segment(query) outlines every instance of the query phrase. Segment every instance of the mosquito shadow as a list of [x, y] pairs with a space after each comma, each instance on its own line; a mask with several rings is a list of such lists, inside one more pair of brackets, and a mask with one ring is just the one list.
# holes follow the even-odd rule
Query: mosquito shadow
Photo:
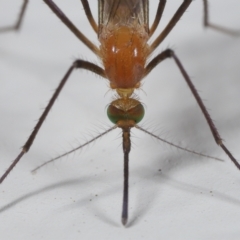
[[55, 190], [58, 188], [66, 187], [82, 184], [88, 181], [88, 179], [84, 179], [83, 178], [79, 179], [73, 179], [65, 181], [50, 185], [46, 187], [41, 188], [35, 191], [33, 191], [20, 197], [13, 201], [0, 208], [0, 213], [4, 212], [9, 209], [10, 209], [18, 204], [27, 200], [40, 194], [54, 190]]

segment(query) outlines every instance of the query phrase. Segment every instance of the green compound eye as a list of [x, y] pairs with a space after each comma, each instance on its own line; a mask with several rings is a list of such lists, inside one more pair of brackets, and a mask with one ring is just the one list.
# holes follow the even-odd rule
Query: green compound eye
[[122, 105], [123, 101], [120, 105], [118, 101], [117, 104], [114, 100], [109, 106], [107, 110], [107, 113], [109, 120], [115, 124], [116, 124], [121, 120], [126, 121], [131, 120], [135, 122], [136, 123], [138, 123], [143, 119], [145, 111], [143, 105], [139, 102], [137, 100], [137, 105], [133, 104], [136, 105], [132, 107], [128, 105], [124, 104], [123, 103]]

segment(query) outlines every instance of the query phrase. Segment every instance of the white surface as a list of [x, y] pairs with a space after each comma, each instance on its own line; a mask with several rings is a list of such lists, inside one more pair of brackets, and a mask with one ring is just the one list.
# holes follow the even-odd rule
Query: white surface
[[[122, 165], [121, 130], [116, 130], [75, 155], [61, 160], [42, 169], [35, 175], [30, 174], [30, 170], [48, 159], [68, 150], [112, 125], [105, 115], [107, 104], [111, 101], [112, 93], [108, 91], [107, 82], [92, 74], [85, 71], [75, 71], [52, 110], [37, 137], [31, 149], [0, 187], [0, 239], [7, 239], [180, 239], [239, 239], [240, 205], [240, 173], [215, 143], [205, 121], [178, 70], [172, 60], [166, 60], [147, 77], [139, 94], [146, 107], [146, 115], [142, 125], [157, 134], [195, 150], [223, 158], [225, 163], [197, 157], [171, 148], [136, 130], [132, 131], [133, 147], [130, 156], [130, 198], [129, 221], [127, 228], [122, 227], [120, 220], [122, 197]], [[19, 147], [23, 145], [57, 84], [72, 62], [77, 57], [98, 62], [96, 58], [56, 17], [42, 1], [30, 1], [22, 29], [19, 33], [11, 33], [0, 36], [0, 154], [0, 168], [2, 173], [19, 152]], [[240, 96], [240, 39], [227, 36], [202, 27], [202, 2], [198, 0], [192, 3], [187, 12], [170, 35], [157, 50], [154, 55], [167, 47], [173, 47], [190, 75], [204, 100], [225, 142], [236, 158], [240, 160], [240, 112], [239, 108]], [[239, 28], [240, 1], [211, 0], [211, 21], [234, 28]], [[75, 23], [91, 39], [97, 40], [86, 19], [80, 1], [59, 1], [55, 1]], [[0, 2], [0, 24], [12, 23], [18, 14], [21, 1], [9, 0], [8, 4]], [[167, 9], [160, 27], [159, 32], [182, 1], [167, 1]], [[96, 1], [91, 1], [96, 16]], [[151, 19], [156, 8], [151, 5]]]

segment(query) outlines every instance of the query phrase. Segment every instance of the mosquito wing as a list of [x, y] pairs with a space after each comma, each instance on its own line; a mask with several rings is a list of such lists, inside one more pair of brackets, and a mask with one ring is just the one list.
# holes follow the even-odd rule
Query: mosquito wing
[[148, 29], [148, 0], [98, 0], [99, 2], [99, 25], [102, 26], [106, 26], [110, 24], [116, 25], [127, 25], [138, 24], [143, 26]]

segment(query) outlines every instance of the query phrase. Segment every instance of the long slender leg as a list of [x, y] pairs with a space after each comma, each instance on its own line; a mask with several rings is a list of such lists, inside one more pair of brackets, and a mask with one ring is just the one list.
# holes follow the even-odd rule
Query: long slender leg
[[27, 152], [28, 152], [37, 134], [41, 127], [49, 112], [58, 96], [63, 88], [69, 77], [74, 69], [82, 68], [93, 72], [105, 78], [105, 74], [103, 69], [96, 65], [90, 62], [81, 60], [76, 60], [69, 69], [66, 73], [62, 80], [60, 82], [57, 88], [54, 93], [45, 109], [34, 128], [34, 129], [26, 142], [22, 148], [22, 150], [15, 160], [13, 162], [2, 176], [0, 179], [0, 183], [2, 183], [7, 176], [12, 170], [15, 166], [20, 160], [23, 155]]
[[90, 24], [95, 32], [98, 34], [98, 26], [93, 17], [91, 10], [89, 6], [88, 0], [81, 0], [82, 4], [84, 8], [84, 10]]
[[81, 31], [76, 28], [76, 27], [67, 17], [58, 7], [52, 0], [43, 0], [49, 7], [57, 16], [75, 35], [78, 39], [82, 42], [91, 50], [97, 55], [99, 55], [99, 51], [98, 47], [93, 44]]
[[123, 192], [123, 196], [122, 215], [122, 224], [125, 225], [127, 224], [128, 216], [128, 203], [129, 177], [129, 153], [131, 149], [130, 132], [130, 128], [129, 128], [124, 129], [123, 127], [123, 135], [122, 133], [123, 140], [123, 144], [124, 162], [124, 177]]
[[149, 33], [149, 37], [151, 37], [154, 33], [157, 27], [158, 26], [162, 16], [166, 3], [166, 0], [159, 0], [158, 8], [156, 14], [154, 21], [150, 29]]
[[208, 8], [209, 10], [208, 4], [208, 0], [203, 0], [204, 14], [203, 23], [205, 27], [208, 27], [223, 33], [236, 36], [239, 35], [240, 35], [240, 31], [235, 31], [231, 29], [226, 28], [215, 24], [210, 23], [209, 20], [209, 13]]
[[25, 14], [28, 2], [28, 0], [23, 0], [23, 3], [22, 4], [20, 13], [16, 22], [13, 26], [4, 27], [0, 28], [0, 33], [11, 31], [18, 31], [20, 28], [23, 21], [24, 14]]
[[151, 48], [150, 55], [158, 46], [167, 36], [179, 20], [182, 16], [191, 3], [193, 1], [191, 0], [184, 0], [183, 2], [178, 9], [174, 15], [165, 28], [159, 35], [151, 45], [150, 48]]
[[221, 138], [219, 133], [204, 104], [195, 87], [183, 66], [175, 54], [171, 49], [168, 49], [156, 56], [146, 67], [146, 72], [145, 76], [152, 70], [161, 62], [167, 58], [173, 58], [175, 62], [183, 76], [185, 80], [196, 100], [209, 126], [216, 143], [220, 146], [229, 157], [239, 170], [240, 170], [240, 165], [230, 152], [223, 143], [222, 138]]

